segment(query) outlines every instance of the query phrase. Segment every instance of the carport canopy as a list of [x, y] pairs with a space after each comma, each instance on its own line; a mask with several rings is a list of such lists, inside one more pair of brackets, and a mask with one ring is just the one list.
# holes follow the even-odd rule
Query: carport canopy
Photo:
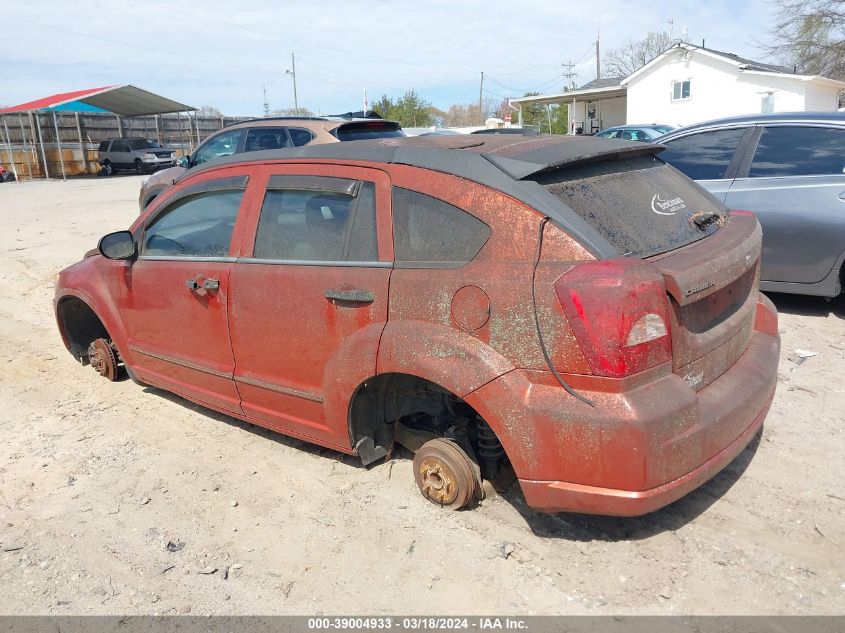
[[[0, 114], [32, 112], [47, 110], [52, 112], [62, 171], [62, 179], [66, 177], [61, 143], [56, 118], [57, 110], [60, 116], [63, 111], [84, 111], [97, 110], [110, 112], [119, 116], [129, 117], [191, 111], [197, 108], [167, 98], [131, 85], [115, 85], [60, 93], [0, 110]], [[45, 176], [49, 179], [49, 174], [43, 139], [39, 143], [45, 170]], [[8, 130], [6, 130], [7, 148], [11, 159]], [[40, 116], [37, 120], [39, 138], [41, 133]]]
[[57, 94], [0, 110], [0, 114], [42, 110], [55, 110], [72, 103], [77, 102], [127, 117], [190, 111], [196, 108], [167, 98], [131, 85], [116, 85]]

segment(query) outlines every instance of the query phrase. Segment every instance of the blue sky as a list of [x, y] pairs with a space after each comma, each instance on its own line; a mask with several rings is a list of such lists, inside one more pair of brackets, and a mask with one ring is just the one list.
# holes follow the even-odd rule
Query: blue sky
[[365, 87], [372, 103], [383, 93], [396, 97], [411, 88], [438, 107], [478, 101], [480, 71], [485, 73], [485, 98], [519, 97], [527, 89], [557, 93], [564, 84], [562, 62], [577, 62], [578, 84], [595, 78], [594, 40], [599, 33], [603, 53], [652, 31], [667, 30], [671, 19], [678, 37], [686, 26], [690, 41], [753, 58], [762, 58], [757, 45], [766, 38], [773, 10], [769, 1], [730, 2], [726, 0], [662, 2], [604, 0], [576, 3], [550, 0], [490, 1], [449, 0], [322, 2], [304, 1], [140, 0], [108, 1], [4, 0], [0, 42], [0, 104], [10, 105], [58, 92], [127, 82], [195, 106], [212, 105], [231, 115], [261, 115], [263, 107], [262, 86], [266, 86], [271, 110], [294, 106], [289, 54], [295, 53], [299, 104], [316, 112], [329, 113], [360, 109]]

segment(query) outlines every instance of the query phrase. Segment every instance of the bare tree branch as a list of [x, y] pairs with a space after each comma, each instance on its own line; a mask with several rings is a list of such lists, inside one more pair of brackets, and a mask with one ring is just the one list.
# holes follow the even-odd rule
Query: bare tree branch
[[626, 77], [631, 74], [669, 48], [673, 42], [668, 32], [650, 32], [644, 39], [640, 40], [629, 39], [627, 43], [621, 47], [610, 51], [606, 56], [603, 63], [603, 76], [610, 77]]
[[775, 24], [771, 31], [772, 43], [763, 47], [767, 53], [803, 73], [820, 75], [845, 81], [845, 0], [775, 0], [776, 7]]

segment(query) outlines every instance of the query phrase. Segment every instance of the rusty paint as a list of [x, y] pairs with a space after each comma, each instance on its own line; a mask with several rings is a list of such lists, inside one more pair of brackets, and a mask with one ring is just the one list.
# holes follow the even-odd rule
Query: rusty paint
[[[344, 452], [355, 453], [349, 430], [350, 403], [357, 389], [379, 374], [398, 373], [423, 378], [465, 400], [496, 433], [532, 506], [542, 509], [631, 514], [656, 509], [714, 474], [748, 442], [765, 415], [775, 386], [779, 343], [776, 311], [757, 291], [759, 238], [756, 222], [735, 214], [715, 235], [641, 264], [661, 273], [672, 339], [671, 359], [634, 375], [600, 376], [587, 360], [586, 341], [578, 336], [554, 289], [573, 270], [596, 261], [573, 237], [550, 225], [542, 253], [538, 253], [539, 213], [499, 192], [450, 175], [413, 167], [351, 161], [347, 166], [316, 160], [308, 164], [260, 163], [206, 170], [186, 178], [156, 200], [131, 227], [136, 234], [172, 194], [203, 180], [243, 173], [250, 177], [226, 262], [113, 262], [95, 255], [62, 272], [56, 290], [56, 309], [66, 297], [79, 297], [98, 315], [127, 365], [140, 380], [176, 392], [215, 410]], [[376, 184], [379, 266], [329, 266], [250, 262], [266, 181], [273, 173], [326, 175], [367, 180]], [[492, 228], [491, 236], [473, 261], [450, 268], [391, 268], [393, 262], [391, 185], [431, 195], [467, 211]], [[444, 505], [465, 498], [454, 492], [467, 477], [460, 460], [446, 448], [413, 470], [425, 494]], [[535, 277], [537, 318], [553, 364], [564, 379], [596, 404], [591, 408], [564, 391], [548, 368], [537, 334], [530, 288]], [[365, 305], [344, 305], [324, 296], [328, 288], [369, 289], [375, 300]], [[186, 291], [184, 281], [200, 274], [220, 280], [219, 291], [202, 298]], [[132, 354], [129, 340], [159, 355]], [[713, 284], [691, 296], [683, 292], [711, 279]], [[683, 381], [688, 371], [703, 377], [691, 387]]]
[[491, 310], [491, 304], [488, 296], [480, 287], [468, 285], [461, 288], [454, 294], [451, 303], [451, 315], [455, 324], [462, 329], [470, 331], [477, 330], [484, 326], [490, 318]]

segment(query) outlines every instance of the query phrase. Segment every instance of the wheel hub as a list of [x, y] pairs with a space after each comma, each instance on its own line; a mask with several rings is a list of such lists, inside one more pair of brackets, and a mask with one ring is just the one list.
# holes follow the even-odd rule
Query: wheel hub
[[118, 362], [110, 343], [104, 339], [100, 338], [93, 341], [89, 347], [88, 354], [90, 364], [99, 375], [104, 377], [111, 381], [115, 380], [117, 376], [117, 368]]
[[431, 500], [441, 505], [449, 505], [454, 502], [457, 496], [457, 488], [455, 484], [455, 474], [450, 471], [446, 465], [436, 460], [428, 459], [422, 465], [420, 471], [422, 482], [422, 491], [425, 496]]
[[437, 438], [427, 442], [420, 447], [414, 457], [414, 474], [417, 485], [425, 498], [439, 506], [457, 509], [464, 507], [477, 499], [481, 482], [472, 466], [472, 461], [464, 451], [454, 442], [444, 438]]

